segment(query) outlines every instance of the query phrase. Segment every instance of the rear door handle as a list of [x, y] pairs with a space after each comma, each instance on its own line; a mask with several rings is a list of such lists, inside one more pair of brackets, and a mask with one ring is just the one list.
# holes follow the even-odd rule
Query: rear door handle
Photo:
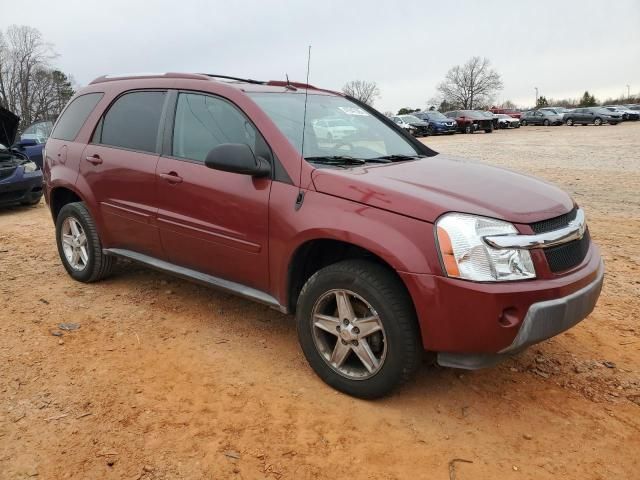
[[160, 173], [159, 176], [170, 183], [177, 184], [175, 183], [180, 183], [184, 180], [175, 172], [169, 172], [167, 173]]
[[94, 165], [98, 165], [103, 163], [103, 161], [100, 157], [100, 156], [96, 154], [94, 155], [85, 157], [85, 160]]

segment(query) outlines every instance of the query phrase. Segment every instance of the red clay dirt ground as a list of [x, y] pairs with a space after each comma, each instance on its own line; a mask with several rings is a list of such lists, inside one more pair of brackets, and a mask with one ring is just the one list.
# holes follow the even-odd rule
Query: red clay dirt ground
[[[637, 321], [640, 310], [640, 122], [612, 127], [528, 127], [513, 131], [424, 139], [434, 149], [536, 174], [567, 188], [585, 209], [593, 237], [603, 251], [607, 272], [603, 294], [593, 315], [573, 329], [489, 370], [472, 372], [424, 366], [413, 381], [388, 398], [371, 402], [354, 399], [327, 388], [308, 367], [298, 347], [292, 318], [253, 303], [130, 264], [120, 266], [112, 278], [90, 286], [71, 281], [57, 258], [52, 223], [44, 204], [31, 208], [16, 207], [0, 211], [0, 479], [106, 479], [449, 479], [640, 479], [640, 328]], [[54, 337], [61, 322], [77, 322], [81, 328]]]

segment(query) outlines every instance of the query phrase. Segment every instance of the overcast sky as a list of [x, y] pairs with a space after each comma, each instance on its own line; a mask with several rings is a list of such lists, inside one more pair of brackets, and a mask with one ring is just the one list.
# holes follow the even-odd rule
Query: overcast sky
[[629, 84], [633, 93], [640, 93], [640, 0], [558, 0], [412, 1], [402, 2], [375, 0], [355, 1], [182, 0], [178, 1], [94, 0], [30, 0], [26, 2], [0, 0], [0, 29], [12, 24], [26, 24], [38, 28], [60, 56], [54, 62], [82, 86], [103, 73], [172, 71], [207, 72], [264, 79], [305, 79], [307, 45], [312, 44], [310, 84], [339, 90], [347, 80], [360, 79], [377, 81], [382, 94], [374, 105], [382, 111], [425, 106], [449, 68], [475, 55], [488, 57], [502, 76], [505, 86], [497, 101], [509, 99], [523, 106], [534, 104], [536, 86], [542, 96], [557, 98], [578, 97], [587, 89], [600, 99], [625, 94]]

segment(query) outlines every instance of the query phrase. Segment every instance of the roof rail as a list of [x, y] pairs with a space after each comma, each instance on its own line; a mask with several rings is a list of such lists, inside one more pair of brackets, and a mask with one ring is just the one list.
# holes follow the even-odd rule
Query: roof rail
[[304, 89], [321, 90], [316, 87], [305, 83], [297, 82], [293, 82], [278, 80], [271, 80], [267, 82], [266, 81], [266, 85], [273, 86], [281, 86], [285, 87], [289, 86]]
[[226, 79], [230, 80], [234, 80], [247, 83], [256, 84], [266, 84], [267, 82], [251, 79], [247, 79], [231, 76], [214, 74], [210, 74], [204, 73], [200, 75], [204, 75], [208, 77]]
[[173, 78], [196, 79], [204, 80], [208, 77], [202, 74], [190, 73], [169, 72], [163, 73], [154, 73], [142, 72], [140, 73], [109, 74], [101, 76], [93, 80], [90, 84], [93, 84], [119, 80], [141, 78]]

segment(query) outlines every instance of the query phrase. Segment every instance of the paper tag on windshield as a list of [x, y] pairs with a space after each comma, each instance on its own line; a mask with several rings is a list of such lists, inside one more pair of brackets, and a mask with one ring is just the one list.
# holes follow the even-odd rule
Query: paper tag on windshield
[[370, 116], [367, 112], [362, 109], [358, 107], [337, 107], [347, 115], [366, 116]]

